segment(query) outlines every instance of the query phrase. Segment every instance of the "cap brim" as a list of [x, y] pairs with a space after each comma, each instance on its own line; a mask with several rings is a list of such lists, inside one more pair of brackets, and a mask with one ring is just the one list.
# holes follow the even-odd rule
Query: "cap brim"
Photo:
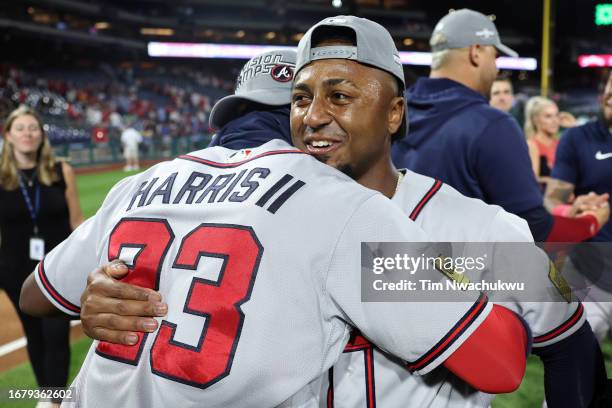
[[271, 106], [281, 106], [290, 104], [290, 96], [287, 90], [283, 90], [283, 94], [287, 94], [286, 96], [269, 89], [263, 90], [251, 91], [242, 95], [229, 95], [219, 100], [212, 108], [209, 119], [209, 126], [214, 129], [219, 129], [224, 126], [230, 121], [241, 115], [241, 112], [238, 108], [241, 103], [245, 101], [258, 103]]
[[501, 43], [498, 44], [494, 46], [499, 50], [499, 51], [508, 56], [513, 57], [518, 57], [519, 55], [517, 52], [508, 47]]

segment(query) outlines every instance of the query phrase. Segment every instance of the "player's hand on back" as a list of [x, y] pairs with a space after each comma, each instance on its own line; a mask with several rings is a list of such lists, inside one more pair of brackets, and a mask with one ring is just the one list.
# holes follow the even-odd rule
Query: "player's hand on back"
[[81, 321], [85, 334], [94, 339], [115, 343], [130, 345], [135, 344], [137, 340], [136, 332], [151, 332], [157, 329], [158, 323], [151, 317], [164, 316], [167, 312], [167, 305], [163, 302], [160, 294], [153, 290], [120, 282], [119, 279], [123, 278], [128, 272], [128, 268], [119, 261], [114, 261], [89, 273], [87, 285], [81, 297]]

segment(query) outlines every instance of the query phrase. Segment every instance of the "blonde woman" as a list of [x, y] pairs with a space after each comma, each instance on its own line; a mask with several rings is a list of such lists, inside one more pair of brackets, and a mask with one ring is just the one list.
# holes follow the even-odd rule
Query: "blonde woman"
[[0, 287], [6, 291], [21, 320], [27, 339], [28, 353], [39, 387], [66, 387], [69, 363], [69, 321], [64, 318], [35, 318], [21, 313], [18, 306], [21, 287], [23, 282], [44, 255], [68, 236], [83, 220], [76, 189], [75, 177], [72, 169], [67, 163], [56, 161], [40, 118], [32, 109], [21, 107], [11, 112], [5, 121], [0, 167]]
[[555, 159], [556, 150], [558, 143], [558, 135], [560, 124], [559, 110], [555, 102], [545, 97], [537, 96], [529, 99], [525, 108], [525, 123], [524, 128], [527, 139], [532, 166], [536, 178], [542, 183], [546, 183], [550, 175]]

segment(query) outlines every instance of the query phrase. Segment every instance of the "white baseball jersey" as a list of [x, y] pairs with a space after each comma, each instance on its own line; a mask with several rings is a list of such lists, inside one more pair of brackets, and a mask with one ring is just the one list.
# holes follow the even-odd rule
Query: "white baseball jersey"
[[[119, 257], [132, 269], [124, 281], [159, 290], [170, 308], [156, 332], [142, 335], [136, 347], [94, 342], [75, 382], [79, 407], [275, 407], [328, 370], [342, 352], [350, 335], [350, 325], [358, 328], [384, 350], [406, 361], [429, 360], [423, 372], [434, 369], [476, 329], [493, 307], [484, 298], [457, 292], [456, 303], [437, 304], [437, 316], [423, 316], [416, 303], [362, 303], [360, 287], [360, 242], [365, 241], [428, 241], [427, 236], [384, 196], [360, 186], [346, 176], [282, 142], [274, 140], [258, 148], [238, 151], [217, 147], [182, 156], [122, 181], [111, 191], [96, 216], [88, 220], [43, 260], [37, 269], [36, 282], [51, 301], [66, 313], [79, 314], [79, 297], [85, 287], [87, 274], [97, 266]], [[450, 340], [446, 347], [430, 351], [443, 338]], [[415, 244], [415, 257], [427, 247]], [[460, 322], [466, 330], [454, 329]]]
[[[488, 407], [494, 396], [478, 392], [443, 367], [438, 368], [425, 376], [412, 375], [404, 363], [380, 351], [360, 335], [354, 334], [341, 357], [328, 374], [320, 380], [321, 393], [320, 407], [336, 407], [369, 408], [377, 406], [387, 408], [406, 407]], [[414, 221], [426, 231], [434, 241], [448, 242], [533, 242], [527, 222], [497, 206], [488, 205], [480, 200], [465, 197], [451, 187], [429, 177], [405, 170], [405, 176], [393, 199], [405, 212], [406, 216]], [[524, 302], [517, 299], [504, 299], [503, 305], [522, 316], [531, 328], [534, 338], [533, 347], [540, 347], [554, 343], [568, 336], [580, 328], [584, 322], [583, 306], [578, 302], [566, 303], [558, 292], [557, 302]], [[548, 275], [548, 260], [542, 252], [540, 287], [550, 286]], [[486, 277], [473, 275], [474, 271], [466, 272], [473, 281]], [[516, 267], [522, 268], [521, 259], [516, 259]], [[526, 273], [534, 271], [534, 267], [524, 268]], [[426, 313], [428, 305], [426, 303], [422, 313]], [[433, 318], [436, 313], [427, 313]], [[539, 282], [529, 279], [533, 284]]]

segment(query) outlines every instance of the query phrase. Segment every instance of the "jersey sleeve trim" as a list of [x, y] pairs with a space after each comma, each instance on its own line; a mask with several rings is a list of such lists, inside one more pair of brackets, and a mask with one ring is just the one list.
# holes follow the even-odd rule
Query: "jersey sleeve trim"
[[[360, 351], [364, 353], [365, 386], [366, 408], [376, 408], [376, 400], [374, 364], [374, 345], [367, 339], [355, 328], [343, 352], [348, 353], [356, 352]], [[330, 386], [333, 386], [333, 378], [330, 378]]]
[[238, 167], [244, 164], [259, 158], [275, 155], [284, 154], [307, 154], [299, 150], [279, 150], [266, 152], [252, 157], [244, 160], [233, 163], [221, 163], [191, 155], [182, 155], [178, 157], [180, 159], [195, 162], [217, 168], [233, 168]]
[[35, 276], [38, 284], [44, 294], [57, 308], [70, 315], [80, 315], [80, 307], [72, 303], [65, 298], [53, 287], [48, 278], [44, 269], [44, 260], [39, 263], [37, 272]]
[[373, 347], [373, 344], [360, 333], [357, 329], [353, 329], [353, 331], [349, 340], [345, 347], [344, 352], [345, 353], [356, 351], [359, 351]]
[[543, 347], [559, 341], [567, 337], [580, 328], [586, 319], [583, 305], [580, 303], [574, 313], [564, 322], [559, 326], [552, 330], [539, 336], [534, 337], [533, 346], [536, 347]]
[[489, 302], [486, 294], [482, 293], [478, 299], [464, 315], [436, 345], [435, 345], [418, 359], [412, 362], [407, 363], [408, 370], [412, 372], [425, 373], [429, 371], [430, 366], [438, 366], [434, 362], [458, 340], [483, 313], [487, 308]]
[[432, 186], [415, 207], [411, 213], [409, 217], [414, 222], [420, 214], [422, 210], [425, 206], [441, 188], [443, 184], [440, 180], [435, 180]]
[[334, 408], [334, 383], [333, 370], [333, 366], [329, 368], [328, 373], [328, 388], [326, 397], [327, 407], [328, 408]]

